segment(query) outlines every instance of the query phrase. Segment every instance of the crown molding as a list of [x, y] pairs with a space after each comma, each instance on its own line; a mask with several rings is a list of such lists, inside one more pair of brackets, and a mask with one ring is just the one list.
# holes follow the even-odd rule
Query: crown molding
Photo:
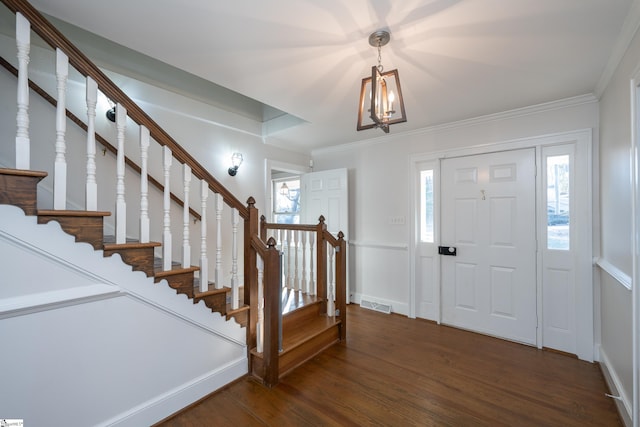
[[594, 94], [598, 99], [601, 97], [628, 49], [635, 35], [640, 27], [640, 0], [634, 0], [625, 19], [620, 32], [604, 70], [594, 90]]
[[[531, 115], [562, 109], [569, 108], [585, 104], [597, 103], [598, 99], [593, 93], [577, 96], [510, 110], [457, 121], [427, 127], [405, 132], [394, 134], [395, 137], [402, 137], [427, 134], [479, 125], [487, 123]], [[384, 143], [393, 140], [387, 135], [369, 139], [335, 146], [316, 149], [311, 151], [312, 156], [346, 151]]]

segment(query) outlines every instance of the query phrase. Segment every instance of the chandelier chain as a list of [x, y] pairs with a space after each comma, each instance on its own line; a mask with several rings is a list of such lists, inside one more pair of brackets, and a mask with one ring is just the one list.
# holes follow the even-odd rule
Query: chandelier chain
[[378, 47], [377, 45], [378, 51], [378, 65], [377, 67], [380, 73], [384, 72], [383, 71], [383, 67], [381, 63], [381, 43], [379, 39], [378, 42]]

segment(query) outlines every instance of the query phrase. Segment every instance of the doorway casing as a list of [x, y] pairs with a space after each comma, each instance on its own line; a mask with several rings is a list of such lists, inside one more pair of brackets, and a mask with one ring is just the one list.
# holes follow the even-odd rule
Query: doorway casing
[[[416, 274], [417, 262], [417, 249], [420, 237], [418, 227], [419, 204], [416, 199], [419, 191], [416, 175], [422, 163], [432, 162], [438, 165], [442, 159], [535, 147], [536, 155], [536, 234], [538, 238], [538, 247], [536, 253], [536, 275], [537, 345], [540, 349], [544, 345], [543, 328], [543, 266], [542, 251], [540, 247], [542, 233], [546, 233], [545, 217], [543, 213], [542, 180], [542, 148], [560, 145], [575, 144], [576, 182], [581, 184], [576, 186], [577, 197], [586, 208], [572, 225], [572, 232], [583, 236], [582, 245], [574, 261], [576, 287], [575, 294], [575, 343], [576, 355], [582, 360], [593, 361], [595, 356], [594, 319], [593, 267], [593, 245], [592, 224], [593, 220], [592, 173], [592, 128], [575, 131], [520, 139], [453, 150], [411, 155], [409, 159], [410, 183], [409, 211], [412, 218], [410, 222], [409, 267], [410, 284], [409, 289], [409, 317], [415, 318], [417, 314], [418, 275]], [[440, 245], [440, 220], [437, 214], [435, 227], [436, 245]], [[436, 309], [434, 318], [428, 319], [441, 323], [441, 309]], [[436, 268], [434, 283], [440, 286], [440, 270]], [[440, 168], [436, 167], [435, 173], [439, 174]], [[438, 288], [437, 299], [441, 295]]]

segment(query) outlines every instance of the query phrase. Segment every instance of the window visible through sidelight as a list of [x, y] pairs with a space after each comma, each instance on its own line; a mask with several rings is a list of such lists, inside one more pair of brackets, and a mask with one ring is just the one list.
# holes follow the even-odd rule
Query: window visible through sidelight
[[420, 172], [420, 241], [428, 243], [434, 243], [434, 237], [434, 178], [433, 169], [428, 170], [424, 170]]
[[546, 157], [547, 171], [547, 207], [547, 248], [557, 250], [570, 250], [570, 195], [571, 191], [570, 184], [570, 159], [569, 155], [559, 155]]

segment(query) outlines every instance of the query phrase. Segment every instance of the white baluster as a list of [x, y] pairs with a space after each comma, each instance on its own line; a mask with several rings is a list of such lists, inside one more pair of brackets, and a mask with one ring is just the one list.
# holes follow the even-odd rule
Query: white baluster
[[332, 246], [328, 246], [328, 277], [329, 275], [327, 294], [327, 316], [334, 316], [335, 314], [334, 288], [335, 286], [335, 271], [334, 266], [335, 248]]
[[86, 179], [85, 202], [87, 211], [97, 211], [97, 198], [96, 163], [95, 159], [96, 155], [95, 124], [97, 97], [97, 83], [90, 77], [86, 77], [86, 84], [87, 123], [87, 134], [86, 153], [87, 157], [86, 172]]
[[28, 114], [29, 102], [28, 69], [30, 46], [30, 23], [21, 13], [16, 12], [16, 42], [17, 48], [18, 70], [17, 105], [17, 115], [16, 119], [17, 123], [16, 142], [16, 169], [30, 169], [30, 150], [29, 127], [29, 116]]
[[172, 258], [172, 238], [170, 226], [171, 225], [170, 208], [170, 170], [172, 162], [172, 152], [170, 148], [164, 145], [163, 150], [164, 187], [163, 200], [163, 269], [165, 271], [171, 270]]
[[307, 271], [306, 266], [307, 264], [306, 260], [307, 245], [307, 237], [308, 231], [301, 231], [301, 240], [302, 262], [302, 272], [301, 279], [300, 290], [308, 294], [307, 279]]
[[221, 217], [222, 219], [222, 211], [224, 206], [222, 194], [216, 193], [216, 250], [215, 273], [215, 286], [218, 290], [222, 288], [222, 224]]
[[231, 290], [232, 309], [239, 309], [239, 293], [238, 270], [238, 235], [239, 213], [237, 209], [233, 207], [232, 212], [232, 271], [231, 284], [232, 292]]
[[309, 235], [309, 242], [310, 262], [309, 260], [310, 267], [309, 280], [308, 295], [316, 295], [316, 282], [315, 277], [314, 267], [316, 260], [314, 256], [315, 244], [315, 239], [316, 233], [312, 231]]
[[56, 51], [56, 73], [57, 89], [56, 124], [56, 133], [54, 171], [54, 185], [53, 206], [55, 210], [62, 210], [66, 209], [67, 178], [66, 147], [66, 143], [65, 139], [66, 133], [66, 89], [69, 70], [68, 63], [68, 56], [58, 48]]
[[300, 244], [300, 230], [293, 230], [294, 248], [294, 290], [300, 290], [299, 264]]
[[258, 353], [263, 353], [264, 333], [264, 282], [263, 284], [264, 274], [263, 272], [264, 268], [264, 262], [262, 258], [258, 256], [257, 259], [258, 281], [257, 279], [258, 287], [258, 311], [256, 329], [256, 344]]
[[279, 229], [275, 229], [274, 231], [273, 229], [274, 235], [274, 237], [277, 241], [277, 246], [276, 246], [280, 252], [284, 251], [283, 238], [283, 230]]
[[183, 254], [182, 264], [183, 268], [187, 268], [191, 266], [191, 250], [189, 236], [189, 195], [191, 179], [191, 168], [185, 163], [183, 166], [184, 195], [183, 216], [183, 235], [182, 256]]
[[286, 287], [289, 289], [293, 288], [292, 287], [291, 272], [291, 248], [292, 234], [291, 230], [286, 230], [287, 250], [287, 254], [286, 277]]
[[118, 145], [117, 158], [116, 183], [116, 244], [122, 244], [126, 243], [126, 213], [125, 190], [125, 152], [124, 147], [125, 137], [126, 117], [127, 111], [119, 102], [116, 107], [117, 147]]
[[150, 144], [150, 132], [146, 127], [141, 125], [140, 128], [140, 137], [141, 173], [140, 188], [141, 197], [140, 204], [140, 243], [148, 243], [150, 240], [150, 221], [148, 211], [149, 207], [148, 196], [148, 151]]
[[203, 179], [201, 181], [201, 238], [200, 261], [200, 291], [204, 292], [208, 290], [208, 268], [207, 245], [207, 218], [206, 214], [207, 208], [207, 200], [209, 192], [209, 187], [207, 182]]

